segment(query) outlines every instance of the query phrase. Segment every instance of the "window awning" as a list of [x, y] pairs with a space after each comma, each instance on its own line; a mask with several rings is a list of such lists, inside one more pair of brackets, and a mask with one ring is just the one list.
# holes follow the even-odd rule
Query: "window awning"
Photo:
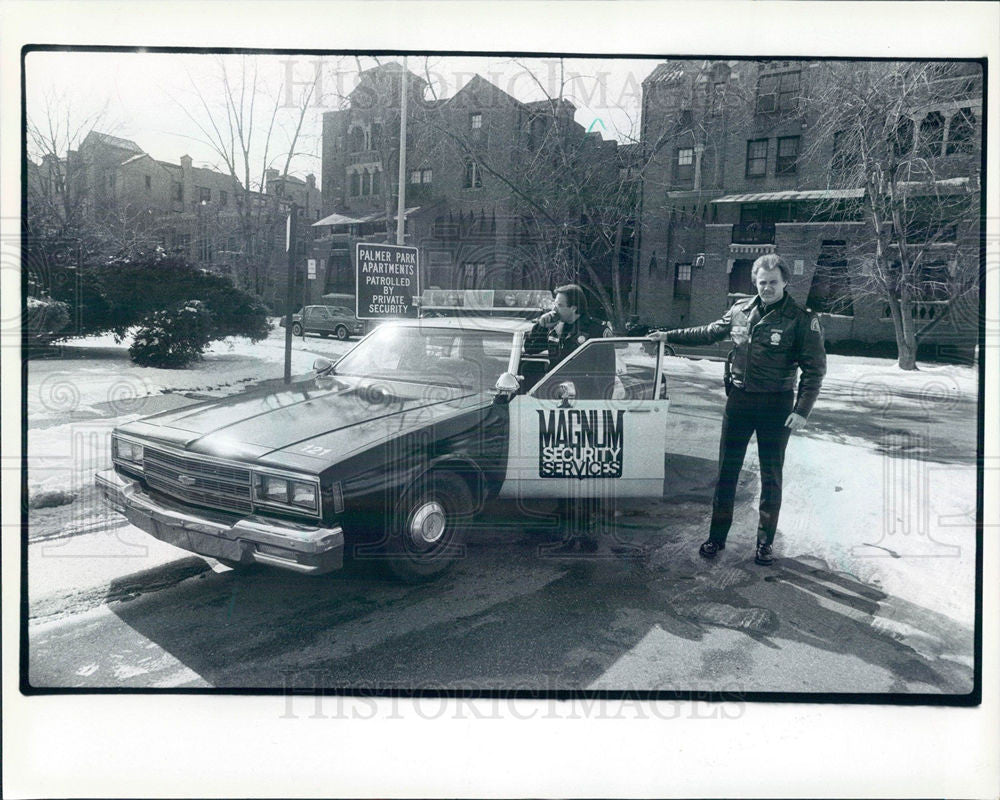
[[847, 189], [794, 190], [773, 192], [739, 194], [720, 197], [710, 201], [714, 203], [733, 203], [776, 202], [847, 199], [858, 199], [864, 196], [864, 188]]
[[[383, 221], [387, 218], [385, 212], [375, 212], [367, 215], [354, 217], [336, 213], [330, 215], [312, 223], [312, 227], [334, 226], [348, 225]], [[420, 207], [411, 207], [404, 210], [404, 218], [419, 210]], [[389, 219], [395, 219], [397, 215], [393, 214]]]

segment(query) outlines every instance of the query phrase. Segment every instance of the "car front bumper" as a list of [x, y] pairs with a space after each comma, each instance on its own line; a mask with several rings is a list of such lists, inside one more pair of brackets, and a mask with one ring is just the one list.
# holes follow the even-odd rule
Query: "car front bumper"
[[193, 508], [150, 496], [139, 481], [120, 475], [112, 468], [95, 474], [95, 483], [108, 504], [127, 518], [129, 522], [160, 540], [201, 555], [243, 563], [261, 563], [303, 573], [316, 574], [341, 568], [343, 562], [344, 534], [341, 528], [301, 524], [252, 515], [234, 521], [231, 515]]

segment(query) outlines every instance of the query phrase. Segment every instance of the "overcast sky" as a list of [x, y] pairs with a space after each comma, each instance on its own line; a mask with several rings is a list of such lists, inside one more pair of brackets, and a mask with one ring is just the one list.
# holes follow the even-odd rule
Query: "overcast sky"
[[[277, 97], [276, 133], [269, 150], [269, 161], [280, 170], [299, 114], [297, 107], [305, 87], [311, 82], [317, 86], [305, 117], [291, 173], [300, 176], [312, 172], [320, 179], [320, 141], [322, 112], [340, 107], [340, 97], [355, 86], [358, 70], [376, 65], [372, 57], [294, 55], [222, 56], [211, 54], [33, 52], [26, 58], [26, 83], [29, 119], [41, 123], [49, 107], [78, 120], [106, 106], [99, 130], [132, 140], [156, 159], [177, 163], [181, 155], [189, 153], [197, 166], [222, 166], [219, 157], [205, 141], [209, 118], [199, 95], [217, 112], [222, 108], [222, 63], [233, 81], [244, 63], [249, 70], [256, 66], [266, 96], [254, 109], [260, 144]], [[577, 106], [576, 120], [585, 127], [622, 142], [638, 138], [642, 80], [655, 68], [657, 60], [621, 59], [541, 59], [515, 59], [508, 57], [479, 57], [409, 56], [408, 69], [428, 78], [437, 97], [450, 97], [477, 72], [518, 99], [528, 101], [558, 95], [562, 83], [564, 96]], [[379, 56], [379, 62], [402, 61], [401, 57]]]

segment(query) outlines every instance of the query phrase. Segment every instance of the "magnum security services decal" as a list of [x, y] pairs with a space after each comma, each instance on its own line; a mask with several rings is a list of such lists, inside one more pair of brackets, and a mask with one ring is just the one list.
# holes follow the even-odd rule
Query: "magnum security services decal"
[[565, 409], [539, 410], [539, 478], [621, 478], [623, 458], [623, 418], [626, 411]]

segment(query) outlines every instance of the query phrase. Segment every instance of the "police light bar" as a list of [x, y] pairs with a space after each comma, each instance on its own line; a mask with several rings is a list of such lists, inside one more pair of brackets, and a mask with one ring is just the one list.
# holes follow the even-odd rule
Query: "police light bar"
[[428, 289], [415, 301], [422, 311], [463, 310], [469, 312], [519, 312], [547, 310], [553, 302], [553, 294], [547, 290]]

